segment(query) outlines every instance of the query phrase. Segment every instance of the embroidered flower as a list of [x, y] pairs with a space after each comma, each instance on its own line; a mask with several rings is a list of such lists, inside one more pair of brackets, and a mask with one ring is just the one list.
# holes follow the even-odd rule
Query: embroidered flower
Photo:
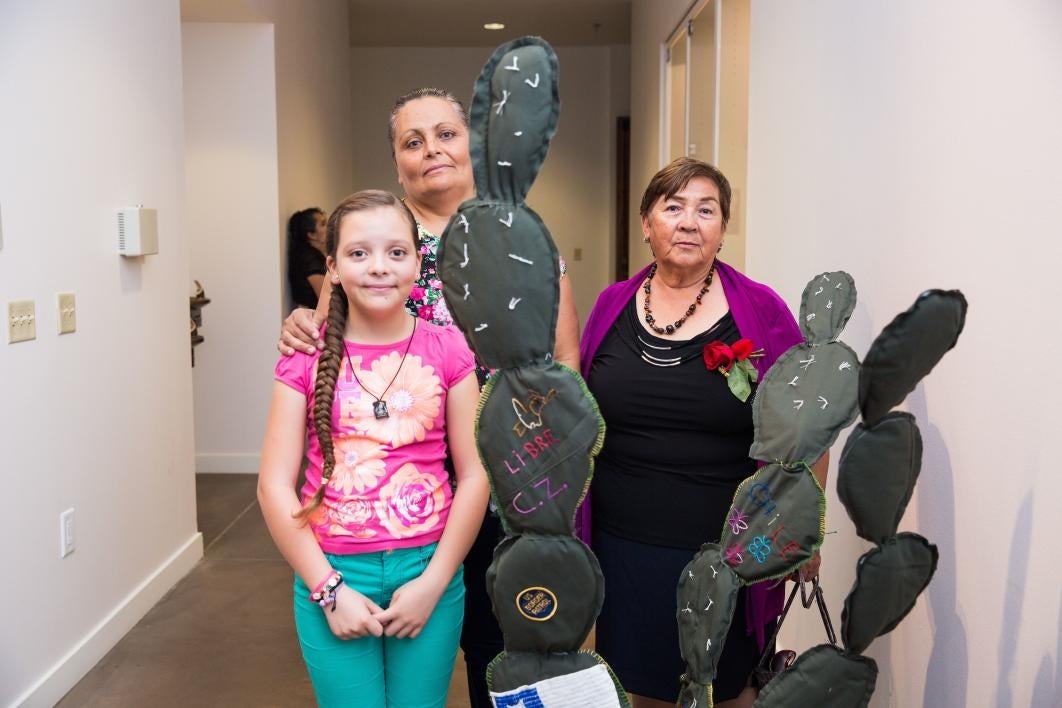
[[751, 394], [751, 384], [758, 380], [758, 372], [749, 359], [764, 356], [763, 349], [756, 349], [750, 339], [740, 339], [731, 346], [717, 340], [706, 345], [703, 351], [703, 358], [708, 371], [718, 371], [726, 377], [731, 392], [742, 402], [746, 402]]
[[391, 478], [381, 488], [375, 506], [380, 523], [394, 538], [405, 538], [430, 531], [438, 525], [446, 500], [445, 487], [435, 475], [422, 473], [413, 463], [407, 463], [397, 470]]
[[336, 464], [329, 485], [345, 495], [354, 491], [361, 493], [376, 486], [379, 480], [386, 472], [384, 460], [385, 453], [378, 441], [362, 436], [351, 436], [335, 436], [335, 450]]
[[368, 371], [359, 371], [358, 375], [366, 390], [377, 393], [387, 390], [383, 397], [387, 404], [388, 418], [377, 419], [373, 414], [371, 396], [362, 397], [359, 402], [359, 427], [363, 425], [369, 436], [396, 447], [415, 441], [424, 441], [426, 431], [434, 428], [441, 408], [441, 386], [432, 366], [422, 364], [421, 356], [409, 354], [403, 364], [402, 355], [394, 351], [375, 360]]

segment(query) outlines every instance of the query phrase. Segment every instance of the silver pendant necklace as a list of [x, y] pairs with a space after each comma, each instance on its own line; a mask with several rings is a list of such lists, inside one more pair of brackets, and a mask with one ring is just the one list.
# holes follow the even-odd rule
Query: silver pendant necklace
[[398, 367], [397, 368], [394, 375], [381, 394], [378, 396], [367, 389], [359, 379], [353, 366], [350, 356], [349, 350], [344, 342], [344, 351], [346, 355], [352, 376], [362, 390], [374, 399], [372, 406], [375, 419], [385, 419], [389, 417], [388, 407], [384, 397], [396, 379], [407, 357], [416, 330], [418, 318], [413, 317], [413, 328], [408, 342]]

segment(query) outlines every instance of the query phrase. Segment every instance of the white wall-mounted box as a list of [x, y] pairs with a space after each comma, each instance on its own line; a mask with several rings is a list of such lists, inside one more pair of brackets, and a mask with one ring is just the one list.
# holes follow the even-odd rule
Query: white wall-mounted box
[[130, 207], [118, 210], [118, 253], [123, 256], [140, 256], [158, 253], [157, 210], [141, 207]]

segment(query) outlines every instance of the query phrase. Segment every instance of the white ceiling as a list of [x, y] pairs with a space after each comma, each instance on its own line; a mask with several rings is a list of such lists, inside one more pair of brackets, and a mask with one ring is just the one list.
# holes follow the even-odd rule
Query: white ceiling
[[[350, 46], [409, 46], [428, 47], [495, 46], [511, 39], [526, 35], [541, 36], [554, 45], [595, 45], [628, 44], [630, 40], [630, 0], [350, 0]], [[490, 31], [483, 28], [486, 22], [500, 22], [506, 25], [503, 31]]]

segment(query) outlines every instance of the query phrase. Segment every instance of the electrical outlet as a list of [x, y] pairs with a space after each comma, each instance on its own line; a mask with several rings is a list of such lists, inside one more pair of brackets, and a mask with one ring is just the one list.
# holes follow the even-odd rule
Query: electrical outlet
[[61, 513], [60, 518], [60, 558], [64, 558], [72, 553], [76, 550], [75, 520], [75, 510], [71, 508]]
[[73, 333], [76, 329], [76, 314], [75, 297], [74, 293], [57, 293], [58, 327], [58, 334]]
[[32, 340], [36, 338], [35, 304], [33, 300], [8, 301], [8, 343], [11, 344], [19, 342]]

